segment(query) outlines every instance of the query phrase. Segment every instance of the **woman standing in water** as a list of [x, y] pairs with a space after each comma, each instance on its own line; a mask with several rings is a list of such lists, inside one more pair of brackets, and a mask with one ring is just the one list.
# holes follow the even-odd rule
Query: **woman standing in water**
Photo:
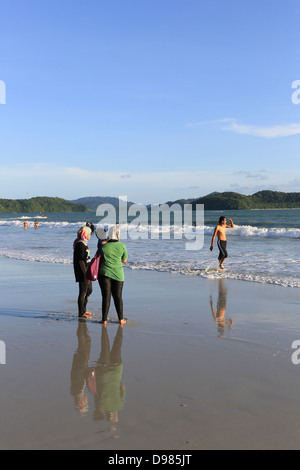
[[126, 263], [128, 258], [126, 246], [120, 242], [120, 232], [118, 226], [114, 226], [109, 229], [108, 236], [108, 240], [106, 244], [102, 245], [100, 253], [101, 258], [98, 279], [102, 295], [102, 324], [106, 325], [112, 295], [119, 320], [120, 325], [124, 325], [126, 322], [123, 317], [123, 303], [122, 294], [124, 282], [124, 276], [123, 263]]
[[78, 308], [78, 312], [79, 318], [88, 318], [92, 316], [92, 314], [86, 310], [87, 305], [89, 297], [92, 292], [92, 282], [86, 279], [86, 272], [88, 265], [90, 261], [90, 251], [87, 244], [91, 237], [92, 231], [90, 227], [84, 226], [78, 231], [77, 238], [74, 243], [74, 247], [73, 262], [75, 278], [79, 285]]

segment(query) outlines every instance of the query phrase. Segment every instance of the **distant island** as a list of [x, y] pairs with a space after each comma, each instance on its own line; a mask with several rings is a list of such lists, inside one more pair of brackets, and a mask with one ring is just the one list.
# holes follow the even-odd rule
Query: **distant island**
[[203, 197], [191, 199], [181, 199], [174, 201], [169, 201], [165, 204], [171, 205], [174, 204], [178, 204], [182, 206], [185, 204], [191, 204], [194, 210], [197, 204], [204, 204], [206, 210], [237, 210], [288, 209], [295, 209], [300, 208], [300, 193], [288, 193], [265, 190], [256, 193], [250, 196], [245, 195], [234, 192], [215, 192]]
[[196, 204], [204, 204], [206, 210], [244, 210], [267, 209], [291, 209], [300, 208], [300, 193], [292, 192], [294, 193], [288, 193], [265, 190], [256, 193], [250, 196], [243, 195], [238, 193], [232, 192], [214, 193], [198, 199], [191, 201], [190, 202], [195, 209]]
[[[165, 202], [170, 206], [177, 203], [182, 206], [186, 204], [191, 204], [194, 209], [197, 204], [204, 204], [206, 210], [232, 210], [279, 209], [300, 208], [300, 193], [288, 193], [265, 190], [256, 193], [250, 196], [243, 195], [235, 192], [214, 192], [203, 197], [191, 199], [181, 199], [174, 201]], [[96, 211], [99, 205], [107, 203], [118, 209], [119, 205], [119, 199], [115, 197], [102, 197], [86, 197], [71, 201], [73, 203], [86, 205], [90, 211]], [[132, 202], [128, 202], [128, 206], [135, 204]], [[148, 209], [151, 209], [151, 204], [147, 205]]]
[[[119, 208], [119, 198], [106, 196], [105, 197], [101, 196], [96, 196], [92, 197], [84, 197], [74, 200], [69, 201], [72, 203], [79, 204], [83, 204], [87, 206], [90, 211], [96, 211], [99, 205], [106, 204], [111, 204], [114, 208]], [[129, 206], [135, 203], [127, 201], [128, 206]]]
[[[182, 206], [186, 204], [191, 204], [194, 210], [197, 204], [204, 204], [206, 210], [244, 210], [267, 209], [295, 209], [300, 208], [300, 193], [293, 192], [289, 193], [265, 190], [256, 193], [250, 196], [244, 195], [234, 192], [215, 192], [203, 197], [191, 199], [182, 199], [165, 202], [170, 206], [174, 204], [178, 204]], [[62, 212], [95, 212], [100, 204], [110, 204], [118, 210], [119, 204], [119, 199], [115, 197], [98, 197], [85, 197], [75, 200], [69, 201], [61, 198], [43, 197], [37, 197], [29, 199], [20, 199], [16, 200], [8, 199], [0, 199], [0, 213], [29, 213]], [[128, 201], [128, 206], [135, 204]], [[151, 205], [146, 206], [150, 209]]]
[[83, 204], [76, 204], [60, 198], [44, 197], [35, 197], [30, 199], [19, 199], [15, 200], [9, 199], [0, 199], [0, 213], [35, 213], [58, 212], [86, 212], [89, 210], [87, 206]]

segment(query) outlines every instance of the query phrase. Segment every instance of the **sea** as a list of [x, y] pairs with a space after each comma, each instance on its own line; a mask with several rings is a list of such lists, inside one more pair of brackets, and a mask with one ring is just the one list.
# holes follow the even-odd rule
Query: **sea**
[[[300, 288], [300, 209], [290, 210], [281, 210], [205, 211], [203, 224], [199, 227], [173, 227], [167, 239], [164, 234], [164, 228], [160, 223], [156, 226], [139, 225], [139, 234], [133, 240], [128, 231], [130, 220], [127, 227], [121, 227], [121, 232], [126, 235], [122, 240], [127, 245], [128, 255], [128, 264], [125, 269], [161, 271], [189, 276], [198, 276], [211, 279], [221, 278], [276, 285], [286, 288]], [[0, 257], [19, 260], [23, 262], [62, 264], [72, 265], [73, 249], [73, 242], [80, 227], [87, 222], [91, 222], [96, 226], [102, 226], [103, 222], [93, 211], [88, 213], [0, 214], [0, 230], [1, 236]], [[233, 219], [236, 228], [227, 230], [229, 258], [224, 262], [225, 271], [218, 270], [218, 249], [216, 243], [213, 253], [209, 249], [214, 228], [217, 224], [219, 217], [224, 216]], [[187, 250], [187, 242], [191, 240], [196, 229], [203, 234], [203, 244], [196, 250]], [[97, 240], [94, 234], [89, 243], [92, 257], [97, 249]], [[35, 219], [38, 223], [38, 229], [33, 228]], [[28, 229], [24, 229], [24, 220], [28, 222]]]

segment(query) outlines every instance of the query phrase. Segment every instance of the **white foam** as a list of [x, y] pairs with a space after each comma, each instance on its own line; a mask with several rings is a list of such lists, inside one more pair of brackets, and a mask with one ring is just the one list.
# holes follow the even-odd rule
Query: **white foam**
[[[239, 237], [283, 238], [300, 239], [300, 229], [296, 228], [275, 228], [259, 227], [248, 225], [235, 225], [234, 229], [228, 231], [228, 237], [234, 236]], [[184, 238], [185, 235], [190, 238], [195, 232], [195, 227], [184, 225], [185, 226], [152, 225], [147, 224], [138, 226], [138, 231], [141, 235], [141, 238], [147, 234], [149, 239], [153, 236], [168, 234], [170, 233], [171, 238]], [[23, 226], [24, 220], [32, 221], [30, 220], [42, 219], [39, 224], [40, 227], [44, 226], [48, 228], [64, 228], [69, 227], [75, 230], [86, 223], [84, 222], [52, 221], [46, 220], [46, 218], [40, 216], [32, 217], [21, 216], [14, 219], [10, 218], [7, 218], [0, 220], [0, 226], [13, 226], [18, 227]], [[214, 230], [213, 226], [203, 225], [205, 226], [198, 226], [196, 231], [203, 231], [205, 235], [212, 235]], [[128, 234], [127, 238], [130, 238], [130, 230], [135, 230], [135, 226], [128, 224], [119, 226], [125, 235], [128, 229]]]
[[16, 251], [14, 252], [0, 250], [0, 256], [6, 257], [7, 258], [26, 261], [35, 262], [42, 262], [54, 264], [72, 264], [72, 258], [55, 257], [51, 255], [36, 255], [29, 253], [21, 253]]
[[232, 230], [228, 231], [229, 235], [237, 236], [256, 237], [260, 237], [267, 238], [265, 237], [275, 238], [279, 237], [292, 238], [300, 238], [300, 229], [294, 228], [275, 228], [255, 227], [248, 225], [244, 225], [242, 226], [237, 226]]
[[209, 279], [228, 279], [239, 280], [264, 284], [271, 284], [286, 287], [300, 288], [300, 278], [288, 277], [273, 275], [265, 273], [256, 274], [254, 273], [246, 273], [236, 272], [229, 269], [221, 270], [217, 266], [210, 266], [206, 268], [181, 267], [177, 266], [172, 263], [161, 262], [143, 263], [137, 262], [139, 263], [129, 263], [129, 267], [132, 269], [139, 269], [166, 272], [177, 274], [194, 276], [198, 276]]
[[[300, 235], [300, 228], [291, 228], [286, 218], [286, 227], [267, 228], [270, 219], [266, 219], [265, 226], [245, 225], [236, 225], [233, 230], [228, 230], [228, 238], [234, 237], [229, 242], [229, 259], [226, 263], [226, 271], [219, 271], [217, 259], [218, 252], [217, 247], [212, 254], [209, 249], [212, 234], [214, 229], [213, 225], [205, 225], [196, 229], [190, 226], [178, 227], [141, 225], [138, 229], [141, 236], [139, 240], [132, 240], [129, 231], [127, 239], [122, 240], [127, 246], [131, 269], [143, 269], [155, 271], [163, 271], [190, 276], [198, 276], [206, 278], [224, 278], [271, 284], [287, 287], [300, 287], [300, 262], [298, 242]], [[10, 216], [6, 214], [0, 221], [0, 231], [3, 241], [0, 251], [0, 256], [24, 261], [71, 265], [73, 253], [72, 247], [77, 231], [85, 222], [75, 221], [76, 217], [72, 214], [61, 220], [64, 216], [59, 215], [57, 220], [39, 220], [39, 231], [33, 231], [33, 221], [38, 217]], [[195, 230], [204, 230], [205, 238], [203, 249], [198, 251], [185, 251], [185, 243], [188, 238], [195, 237]], [[92, 256], [96, 251], [97, 240], [94, 236], [89, 243]], [[120, 225], [124, 233], [134, 226], [130, 224]], [[29, 230], [23, 231], [24, 218], [28, 219]]]

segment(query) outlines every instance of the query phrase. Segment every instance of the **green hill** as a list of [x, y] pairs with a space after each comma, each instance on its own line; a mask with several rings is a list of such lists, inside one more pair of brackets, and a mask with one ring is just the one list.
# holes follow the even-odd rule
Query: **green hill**
[[[204, 204], [206, 210], [226, 210], [279, 209], [300, 208], [300, 193], [293, 192], [289, 193], [265, 190], [256, 193], [250, 196], [243, 195], [235, 192], [212, 193], [206, 196], [196, 199], [191, 200], [187, 199], [181, 199], [174, 202], [169, 201], [167, 204], [171, 205], [178, 202], [180, 205], [191, 204], [194, 209], [197, 204]], [[109, 203], [118, 208], [119, 202], [118, 198], [102, 197], [90, 197], [78, 199], [75, 201], [69, 201], [60, 198], [44, 197], [36, 197], [29, 199], [20, 199], [16, 200], [10, 199], [0, 199], [0, 213], [23, 213], [56, 212], [87, 212], [90, 210], [95, 210], [100, 204]], [[128, 202], [129, 206], [133, 202]]]
[[232, 210], [275, 209], [300, 208], [300, 193], [288, 193], [264, 190], [256, 193], [250, 196], [248, 196], [233, 192], [215, 193], [195, 200], [192, 204], [193, 208], [198, 204], [205, 204], [205, 210]]
[[0, 199], [0, 213], [23, 213], [56, 212], [88, 212], [88, 207], [83, 204], [76, 204], [65, 200], [60, 198], [42, 197], [34, 197], [36, 198], [15, 200], [9, 199]]
[[[99, 205], [106, 204], [110, 204], [116, 208], [119, 208], [119, 198], [113, 197], [107, 197], [95, 196], [93, 197], [84, 197], [74, 200], [70, 201], [71, 203], [82, 204], [86, 205], [90, 211], [96, 211]], [[128, 205], [130, 205], [135, 204], [132, 202], [128, 201]]]

